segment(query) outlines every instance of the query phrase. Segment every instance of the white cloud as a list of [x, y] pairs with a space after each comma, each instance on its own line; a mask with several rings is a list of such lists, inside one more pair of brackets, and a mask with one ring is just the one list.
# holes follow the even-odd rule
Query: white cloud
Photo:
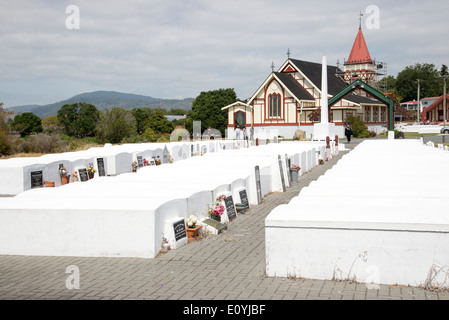
[[[228, 87], [234, 88], [240, 98], [248, 98], [269, 74], [272, 60], [277, 68], [285, 61], [288, 47], [293, 58], [319, 62], [323, 54], [327, 54], [330, 65], [348, 58], [358, 27], [358, 12], [364, 12], [370, 2], [353, 0], [341, 2], [329, 1], [250, 1], [184, 0], [77, 1], [21, 0], [2, 5], [0, 37], [3, 49], [0, 54], [0, 86], [4, 94], [0, 97], [7, 107], [36, 99], [35, 103], [52, 103], [85, 91], [110, 90], [142, 94], [164, 98], [194, 97], [202, 91]], [[449, 30], [449, 23], [445, 17], [449, 7], [447, 1], [399, 1], [391, 2], [382, 0], [374, 3], [380, 9], [380, 30], [369, 30], [363, 25], [365, 38], [373, 58], [388, 63], [388, 73], [394, 75], [408, 65], [419, 63], [449, 64], [446, 59], [449, 48], [440, 30]], [[66, 6], [76, 4], [80, 10], [80, 30], [68, 30], [65, 26]]]

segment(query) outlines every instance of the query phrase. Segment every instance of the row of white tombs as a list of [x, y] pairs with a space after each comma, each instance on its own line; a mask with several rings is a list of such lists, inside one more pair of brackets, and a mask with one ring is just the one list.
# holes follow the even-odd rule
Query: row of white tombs
[[[212, 213], [219, 211], [220, 224], [227, 225], [230, 220], [238, 217], [238, 212], [259, 204], [268, 193], [285, 191], [290, 185], [292, 171], [295, 179], [317, 165], [319, 157], [327, 152], [325, 142], [294, 142], [272, 143], [256, 147], [248, 140], [207, 140], [194, 142], [174, 142], [163, 144], [131, 144], [93, 148], [82, 152], [51, 154], [35, 158], [20, 158], [0, 160], [0, 194], [9, 196], [0, 197], [0, 254], [25, 255], [132, 257], [153, 258], [160, 252], [163, 243], [168, 243], [171, 249], [176, 249], [188, 242], [186, 235], [186, 219], [193, 215], [200, 221], [216, 219]], [[206, 231], [206, 224], [202, 231], [217, 232], [217, 228], [211, 227]], [[335, 144], [331, 142], [332, 152], [336, 150]]]
[[[254, 146], [248, 141], [211, 140], [207, 141], [113, 146], [68, 154], [57, 154], [31, 159], [0, 160], [1, 193], [10, 197], [0, 197], [0, 255], [17, 255], [129, 257], [154, 258], [162, 250], [179, 248], [188, 243], [187, 232], [193, 215], [204, 232], [219, 232], [223, 226], [230, 226], [249, 208], [259, 205], [267, 194], [285, 191], [305, 173], [344, 150], [344, 145], [315, 141], [285, 142]], [[268, 276], [354, 281], [376, 284], [397, 284], [437, 288], [446, 287], [449, 273], [449, 198], [447, 183], [449, 176], [449, 153], [447, 148], [425, 146], [421, 140], [365, 140], [342, 157], [330, 170], [304, 188], [288, 203], [277, 207], [265, 218], [265, 271]], [[61, 175], [66, 173], [72, 177], [64, 186]], [[78, 179], [72, 179], [75, 171], [79, 172]]]

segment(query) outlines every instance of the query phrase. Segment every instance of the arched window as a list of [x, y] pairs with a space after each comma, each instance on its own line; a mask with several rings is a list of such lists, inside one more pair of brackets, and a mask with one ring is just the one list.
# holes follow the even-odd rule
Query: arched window
[[281, 117], [281, 95], [279, 94], [270, 94], [268, 98], [268, 105], [269, 117]]

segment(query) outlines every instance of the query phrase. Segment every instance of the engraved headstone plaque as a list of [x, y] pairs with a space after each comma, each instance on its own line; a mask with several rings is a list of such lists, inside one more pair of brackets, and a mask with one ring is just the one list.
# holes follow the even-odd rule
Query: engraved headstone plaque
[[104, 162], [104, 158], [97, 158], [97, 162], [98, 172], [99, 176], [106, 176]]
[[31, 172], [31, 188], [35, 188], [42, 187], [43, 185], [43, 172], [41, 171], [33, 171], [35, 172]]
[[283, 192], [285, 192], [286, 191], [285, 182], [283, 171], [282, 160], [280, 155], [278, 155], [279, 168], [281, 180], [282, 188]]
[[285, 158], [286, 168], [288, 181], [289, 185], [291, 185], [290, 168], [290, 159], [289, 159], [287, 154], [285, 154]]
[[225, 205], [227, 213], [229, 220], [231, 220], [235, 218], [236, 216], [236, 212], [232, 195], [228, 195], [225, 201]]
[[242, 206], [243, 204], [244, 209], [248, 209], [249, 207], [249, 203], [247, 194], [246, 189], [241, 189], [239, 192], [240, 197], [241, 201]]
[[187, 237], [187, 233], [186, 231], [184, 219], [183, 219], [174, 223], [173, 226], [175, 236], [175, 240], [178, 241], [182, 239]]
[[86, 168], [83, 168], [78, 170], [79, 172], [79, 177], [81, 182], [84, 182], [89, 180], [88, 173]]
[[256, 184], [257, 194], [258, 204], [261, 203], [262, 199], [261, 181], [260, 178], [260, 170], [259, 166], [256, 166], [255, 168], [255, 172]]
[[141, 156], [137, 156], [137, 159], [138, 167], [143, 167], [144, 165], [143, 161], [143, 157]]

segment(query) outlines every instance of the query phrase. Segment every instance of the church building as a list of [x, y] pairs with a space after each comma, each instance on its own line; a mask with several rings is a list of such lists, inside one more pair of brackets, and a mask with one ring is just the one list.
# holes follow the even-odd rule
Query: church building
[[[275, 136], [281, 136], [287, 139], [292, 139], [297, 130], [306, 131], [306, 138], [313, 138], [314, 124], [320, 122], [321, 88], [322, 64], [294, 59], [289, 57], [277, 71], [273, 71], [248, 100], [236, 102], [223, 108], [228, 111], [228, 121], [227, 138], [235, 138], [235, 128], [254, 128], [254, 138], [267, 138], [271, 139]], [[335, 123], [337, 135], [344, 138], [344, 125], [348, 116], [359, 116], [372, 132], [380, 133], [386, 130], [387, 122], [387, 106], [375, 99], [368, 97], [364, 91], [356, 90], [329, 108], [329, 122]], [[377, 65], [371, 58], [360, 26], [348, 59], [344, 64], [344, 71], [337, 66], [327, 66], [328, 84], [328, 99], [345, 88], [351, 83], [358, 79], [376, 88]]]

